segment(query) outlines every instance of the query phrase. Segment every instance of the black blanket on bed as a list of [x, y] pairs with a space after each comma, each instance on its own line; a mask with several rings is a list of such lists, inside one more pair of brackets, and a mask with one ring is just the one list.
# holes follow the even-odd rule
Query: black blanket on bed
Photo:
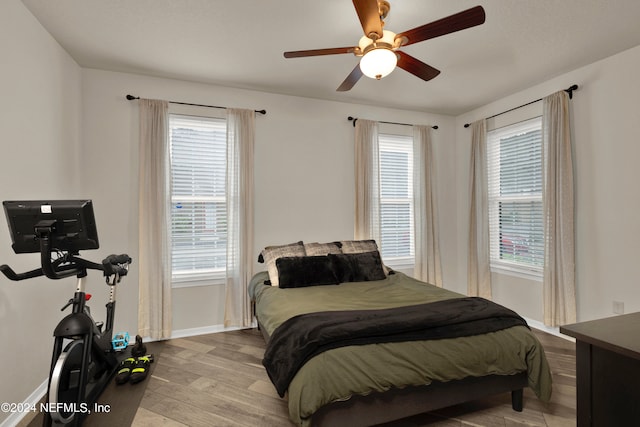
[[374, 310], [330, 311], [304, 314], [292, 317], [276, 328], [268, 343], [263, 362], [269, 376], [280, 396], [284, 396], [289, 384], [303, 364], [314, 356], [328, 350], [344, 346], [407, 341], [452, 338], [482, 334], [496, 331], [518, 325], [527, 326], [525, 320], [511, 310], [485, 299], [477, 297], [465, 297], [411, 306]]

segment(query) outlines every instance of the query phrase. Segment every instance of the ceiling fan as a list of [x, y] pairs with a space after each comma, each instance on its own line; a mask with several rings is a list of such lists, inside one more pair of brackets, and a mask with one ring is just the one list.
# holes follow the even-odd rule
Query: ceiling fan
[[352, 0], [365, 35], [359, 40], [359, 46], [284, 52], [284, 58], [292, 58], [351, 53], [361, 58], [359, 63], [337, 89], [337, 91], [349, 91], [363, 75], [379, 80], [390, 73], [397, 66], [414, 75], [426, 81], [430, 80], [438, 75], [440, 71], [401, 51], [401, 47], [455, 32], [485, 23], [485, 13], [482, 7], [478, 6], [398, 34], [383, 29], [384, 21], [390, 10], [390, 4], [385, 0]]

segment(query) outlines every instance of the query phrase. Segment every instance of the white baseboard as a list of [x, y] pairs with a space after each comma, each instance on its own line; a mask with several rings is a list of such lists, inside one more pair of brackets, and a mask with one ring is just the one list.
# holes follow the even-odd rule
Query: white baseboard
[[[169, 339], [174, 339], [207, 334], [225, 332], [239, 330], [253, 328], [257, 327], [257, 323], [255, 319], [249, 327], [226, 327], [222, 324], [216, 325], [211, 325], [202, 327], [182, 329], [178, 330], [173, 330]], [[143, 337], [143, 342], [150, 342], [161, 341], [158, 339], [153, 339], [149, 337]], [[130, 342], [130, 345], [133, 345], [133, 342]]]
[[48, 383], [48, 379], [44, 379], [46, 380], [30, 394], [23, 403], [21, 407], [28, 408], [36, 408], [36, 411], [18, 412], [14, 412], [1, 423], [0, 427], [12, 427], [17, 425], [21, 421], [28, 416], [32, 418], [38, 413], [40, 408], [38, 406], [41, 399], [46, 394]]
[[564, 339], [575, 343], [575, 338], [565, 335], [560, 332], [558, 327], [550, 327], [543, 324], [542, 322], [524, 317], [523, 317], [526, 321], [529, 326], [536, 329], [550, 334]]
[[179, 338], [183, 338], [193, 336], [215, 333], [225, 332], [246, 329], [241, 327], [224, 327], [224, 325], [211, 325], [211, 326], [192, 328], [177, 330], [172, 331], [171, 339]]

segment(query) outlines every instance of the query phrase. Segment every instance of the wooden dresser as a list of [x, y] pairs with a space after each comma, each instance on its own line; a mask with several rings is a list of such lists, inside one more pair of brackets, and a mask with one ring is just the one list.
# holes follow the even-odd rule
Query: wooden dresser
[[560, 332], [576, 338], [577, 425], [581, 427], [590, 426], [640, 426], [640, 312], [613, 317], [578, 323], [560, 327]]

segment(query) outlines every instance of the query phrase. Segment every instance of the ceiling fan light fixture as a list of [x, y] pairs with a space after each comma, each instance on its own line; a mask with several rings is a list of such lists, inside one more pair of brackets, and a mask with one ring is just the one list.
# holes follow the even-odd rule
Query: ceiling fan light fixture
[[395, 52], [388, 48], [384, 47], [380, 47], [368, 51], [360, 60], [360, 69], [365, 76], [379, 80], [392, 72], [395, 68], [397, 64], [397, 56]]
[[384, 29], [382, 38], [375, 40], [365, 36], [360, 39], [358, 46], [363, 55], [360, 61], [360, 66], [362, 73], [368, 77], [379, 80], [389, 74], [395, 69], [397, 62], [397, 56], [393, 50], [396, 46], [395, 41], [396, 34]]

